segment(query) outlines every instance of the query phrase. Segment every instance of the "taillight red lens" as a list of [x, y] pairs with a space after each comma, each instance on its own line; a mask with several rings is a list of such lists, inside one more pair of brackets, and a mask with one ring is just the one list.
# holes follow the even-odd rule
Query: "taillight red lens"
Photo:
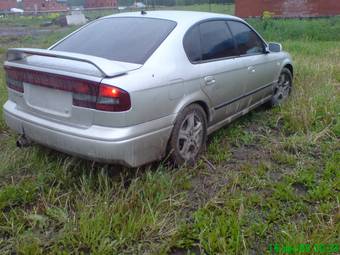
[[102, 84], [100, 87], [99, 92], [99, 96], [102, 97], [108, 97], [112, 98], [119, 97], [120, 93], [121, 95], [121, 90], [112, 86], [110, 86]]
[[25, 69], [21, 68], [11, 67], [5, 66], [8, 87], [12, 88], [12, 80], [16, 81], [21, 83], [21, 87], [24, 82], [31, 84], [70, 92], [87, 94], [92, 95], [97, 95], [98, 82], [81, 79], [62, 75], [49, 73], [38, 71]]
[[129, 110], [131, 106], [130, 96], [129, 93], [119, 88], [109, 85], [99, 83], [99, 82], [81, 79], [67, 76], [20, 68], [5, 66], [7, 82], [8, 87], [22, 93], [24, 92], [23, 82], [35, 85], [71, 92], [73, 93], [73, 105], [75, 106], [95, 109], [99, 110], [116, 112]]
[[8, 87], [16, 91], [23, 93], [24, 91], [23, 82], [21, 76], [20, 78], [20, 73], [15, 70], [16, 69], [10, 69], [12, 68], [5, 67], [6, 75], [6, 82]]
[[110, 85], [100, 84], [99, 89], [99, 91], [97, 99], [96, 109], [106, 111], [125, 111], [130, 109], [131, 107], [131, 103], [129, 94], [125, 91], [119, 88]]

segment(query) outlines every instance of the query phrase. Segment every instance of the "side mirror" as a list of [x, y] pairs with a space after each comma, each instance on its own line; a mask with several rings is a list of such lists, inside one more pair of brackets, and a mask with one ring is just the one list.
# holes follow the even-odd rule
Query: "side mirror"
[[276, 43], [270, 42], [266, 48], [266, 52], [268, 53], [273, 52], [281, 52], [282, 50], [282, 45], [280, 43]]

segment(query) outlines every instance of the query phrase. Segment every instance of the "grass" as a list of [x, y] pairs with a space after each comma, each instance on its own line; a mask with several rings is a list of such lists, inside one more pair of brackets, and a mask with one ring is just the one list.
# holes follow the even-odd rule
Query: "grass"
[[[295, 19], [272, 19], [268, 18], [260, 19], [250, 19], [249, 22], [260, 31], [262, 31], [262, 35], [268, 40], [284, 41], [288, 39], [293, 40], [299, 40], [322, 41], [336, 41], [340, 40], [340, 33], [339, 35], [340, 28], [339, 17], [332, 17], [325, 19], [303, 19], [299, 20]], [[305, 50], [312, 50], [308, 46]]]
[[1, 22], [0, 23], [0, 28], [3, 27], [7, 28], [10, 27], [18, 27], [16, 26], [31, 28], [38, 28], [43, 24], [47, 22], [51, 22], [52, 21], [60, 16], [60, 14], [56, 13], [49, 13], [51, 14], [47, 14], [38, 16], [25, 16], [19, 15], [21, 16], [15, 15], [8, 15], [4, 17], [0, 18]]
[[193, 5], [176, 6], [172, 7], [166, 7], [166, 9], [180, 10], [189, 11], [194, 11], [211, 12], [229, 14], [234, 14], [235, 8], [233, 4], [195, 4]]
[[[320, 254], [321, 244], [328, 244], [321, 249], [332, 251], [324, 254], [337, 254], [340, 237], [340, 160], [339, 95], [340, 75], [339, 18], [314, 20], [249, 20], [267, 40], [281, 41], [285, 49], [291, 53], [295, 64], [294, 90], [290, 100], [281, 107], [270, 109], [261, 107], [212, 135], [206, 152], [194, 168], [169, 169], [160, 163], [133, 170], [81, 160], [36, 145], [30, 148], [20, 150], [15, 147], [16, 136], [6, 127], [2, 116], [0, 120], [0, 254], [154, 254], [291, 254], [302, 244], [310, 245], [311, 254]], [[0, 57], [2, 63], [7, 47], [46, 47], [75, 28], [69, 30], [35, 37], [0, 38]], [[0, 74], [0, 104], [4, 103], [7, 97], [3, 70]]]

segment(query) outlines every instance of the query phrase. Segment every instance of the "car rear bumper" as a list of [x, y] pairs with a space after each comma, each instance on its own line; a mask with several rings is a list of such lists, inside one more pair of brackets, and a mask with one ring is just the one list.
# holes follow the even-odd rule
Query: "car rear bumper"
[[165, 153], [168, 140], [170, 136], [173, 125], [172, 124], [174, 116], [170, 116], [133, 126], [121, 128], [117, 128], [98, 126], [94, 125], [86, 128], [75, 127], [55, 122], [18, 110], [15, 103], [8, 100], [4, 106], [4, 113], [6, 122], [9, 127], [16, 132], [25, 136], [35, 142], [57, 150], [84, 158], [102, 162], [117, 163], [131, 167], [136, 167], [152, 161], [161, 159]]

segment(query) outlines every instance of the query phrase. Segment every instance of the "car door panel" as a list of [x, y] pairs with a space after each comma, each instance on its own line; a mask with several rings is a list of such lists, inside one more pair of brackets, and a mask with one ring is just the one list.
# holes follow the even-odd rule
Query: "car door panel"
[[247, 77], [246, 83], [245, 96], [249, 97], [249, 105], [253, 104], [272, 93], [272, 86], [275, 79], [275, 71], [277, 68], [277, 62], [274, 57], [267, 54], [259, 54], [261, 55], [256, 55], [245, 57], [245, 63], [247, 63], [246, 67]]
[[[211, 100], [213, 109], [215, 114], [213, 122], [217, 122], [233, 114], [239, 110], [240, 98], [244, 92], [244, 82], [243, 82], [245, 74], [244, 69], [242, 63], [239, 59], [232, 58], [223, 60], [210, 62], [201, 64], [201, 81], [203, 90]], [[212, 84], [208, 84], [205, 78], [212, 76], [215, 82]]]
[[276, 67], [275, 57], [270, 54], [265, 54], [265, 44], [255, 31], [246, 24], [238, 21], [228, 21], [227, 23], [233, 35], [239, 52], [240, 58], [243, 62], [244, 70], [246, 74], [244, 78], [245, 88], [242, 102], [240, 104], [240, 108], [246, 108], [260, 100], [272, 92], [272, 84], [274, 79]]
[[210, 99], [212, 103], [214, 115], [213, 122], [219, 121], [235, 113], [238, 109], [238, 100], [233, 99], [240, 97], [244, 91], [243, 78], [244, 74], [239, 60], [235, 58], [237, 52], [234, 40], [225, 20], [213, 20], [199, 24], [199, 28], [201, 49], [201, 57], [200, 68], [202, 89]]

